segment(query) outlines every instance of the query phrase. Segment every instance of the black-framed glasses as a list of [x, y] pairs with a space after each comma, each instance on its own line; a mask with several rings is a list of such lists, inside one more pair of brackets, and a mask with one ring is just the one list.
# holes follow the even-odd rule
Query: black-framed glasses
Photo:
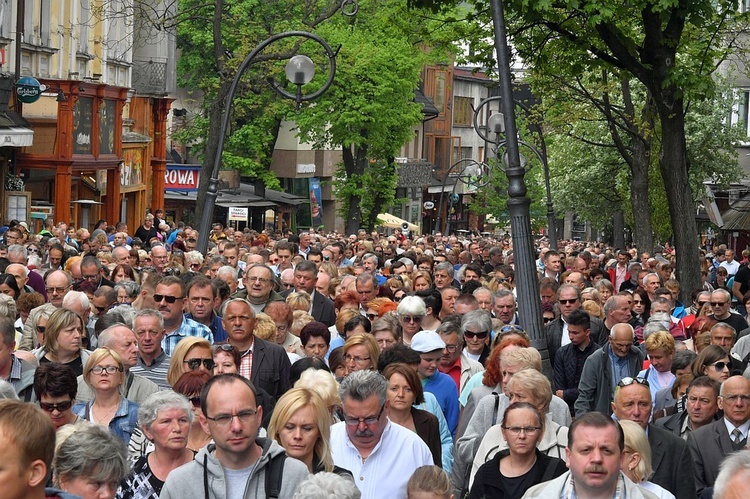
[[385, 402], [381, 407], [376, 417], [360, 418], [355, 418], [345, 417], [345, 424], [349, 426], [359, 426], [360, 423], [363, 423], [368, 426], [376, 424], [380, 419], [384, 410]]
[[577, 302], [578, 300], [578, 298], [575, 298], [571, 299], [558, 299], [558, 303], [561, 304], [573, 304]]
[[53, 404], [41, 402], [39, 404], [42, 410], [49, 413], [53, 413], [56, 410], [61, 413], [70, 409], [74, 403], [71, 399], [67, 401]]
[[27, 248], [27, 252], [29, 253], [33, 253], [38, 254], [40, 253], [39, 249], [35, 248]]
[[723, 302], [710, 302], [710, 305], [713, 307], [720, 307], [725, 305], [729, 302], [725, 301]]
[[113, 375], [124, 370], [118, 366], [96, 366], [92, 368], [91, 367], [90, 372], [97, 375], [101, 375], [105, 373], [108, 375]]
[[247, 409], [234, 414], [221, 414], [214, 417], [206, 416], [206, 419], [212, 421], [219, 426], [226, 426], [230, 424], [232, 420], [236, 417], [241, 423], [246, 423], [250, 421], [257, 414], [257, 410]]
[[159, 304], [162, 300], [166, 301], [166, 303], [170, 304], [174, 304], [177, 300], [181, 300], [185, 297], [168, 296], [170, 295], [153, 294], [154, 301]]
[[367, 320], [373, 321], [373, 320], [377, 319], [378, 315], [377, 313], [367, 313], [366, 316], [369, 319]]
[[478, 338], [483, 339], [487, 337], [488, 333], [488, 331], [473, 332], [471, 331], [464, 331], [464, 336], [468, 338]]
[[188, 359], [183, 361], [183, 363], [186, 363], [191, 371], [197, 370], [202, 363], [207, 370], [212, 371], [215, 365], [214, 359], [208, 359], [194, 358], [192, 359]]
[[96, 274], [92, 275], [82, 275], [81, 277], [83, 280], [87, 280], [92, 281], [96, 280], [100, 278], [100, 276], [99, 274]]
[[619, 381], [617, 386], [621, 388], [635, 384], [639, 384], [648, 387], [650, 386], [648, 381], [644, 378], [640, 377], [624, 377]]
[[37, 324], [36, 329], [37, 333], [44, 334], [46, 330], [46, 326], [38, 326]]

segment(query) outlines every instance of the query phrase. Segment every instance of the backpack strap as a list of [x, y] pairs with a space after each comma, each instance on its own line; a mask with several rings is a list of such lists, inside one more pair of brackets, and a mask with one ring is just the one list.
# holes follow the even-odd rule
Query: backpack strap
[[541, 482], [546, 482], [556, 477], [554, 475], [556, 467], [554, 459], [550, 459], [546, 468], [543, 476]]
[[265, 470], [265, 489], [267, 498], [278, 499], [280, 494], [283, 476], [284, 463], [287, 456], [285, 452], [283, 452], [271, 458]]
[[492, 394], [495, 398], [493, 413], [491, 426], [493, 426], [497, 424], [497, 420], [499, 405], [499, 394], [496, 392], [492, 392]]

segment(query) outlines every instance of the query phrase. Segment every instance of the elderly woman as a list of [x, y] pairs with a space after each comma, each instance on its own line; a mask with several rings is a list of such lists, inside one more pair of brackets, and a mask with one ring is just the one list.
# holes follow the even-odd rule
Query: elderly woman
[[76, 404], [73, 408], [73, 412], [81, 418], [96, 424], [107, 427], [117, 437], [128, 443], [138, 421], [138, 405], [120, 395], [120, 388], [125, 380], [124, 366], [121, 358], [115, 351], [108, 348], [99, 348], [91, 354], [86, 364], [83, 377], [85, 382], [92, 390], [94, 397], [90, 402]]
[[401, 300], [397, 308], [397, 313], [401, 324], [403, 337], [403, 343], [409, 346], [414, 335], [422, 329], [422, 323], [426, 315], [426, 309], [425, 302], [420, 298], [415, 296], [413, 297], [409, 296]]
[[203, 371], [209, 374], [213, 374], [214, 363], [211, 345], [208, 341], [202, 338], [192, 337], [186, 337], [180, 341], [175, 349], [171, 358], [167, 374], [167, 381], [170, 386], [174, 386], [178, 379], [187, 371]]
[[498, 429], [505, 448], [498, 452], [479, 467], [474, 474], [469, 499], [478, 499], [488, 497], [514, 499], [520, 499], [532, 485], [558, 477], [567, 471], [564, 461], [558, 457], [550, 455], [539, 448], [546, 435], [545, 428], [547, 424], [542, 413], [533, 403], [521, 402], [514, 402], [505, 410], [501, 425], [496, 425], [491, 431]]
[[[292, 333], [292, 327], [294, 320], [294, 313], [293, 309], [287, 302], [270, 302], [264, 309], [264, 313], [272, 319], [275, 325], [275, 333], [273, 342], [281, 346], [288, 352], [292, 352], [302, 354], [300, 339]], [[304, 311], [308, 312], [309, 308]]]
[[656, 393], [660, 390], [671, 386], [675, 379], [675, 375], [671, 371], [673, 359], [675, 352], [675, 344], [673, 336], [668, 331], [660, 331], [651, 334], [646, 338], [645, 345], [646, 351], [650, 360], [650, 367], [641, 371], [637, 377], [646, 379], [649, 383], [652, 399], [655, 400]]
[[55, 485], [63, 491], [87, 499], [114, 499], [119, 482], [129, 473], [124, 443], [99, 425], [77, 424], [71, 434], [61, 442], [58, 441], [52, 465]]
[[241, 362], [240, 351], [230, 344], [226, 343], [224, 344], [214, 345], [212, 346], [214, 365], [213, 373], [214, 375], [226, 373], [238, 373]]
[[308, 357], [316, 357], [321, 359], [325, 358], [329, 350], [330, 344], [330, 332], [326, 326], [320, 322], [311, 322], [303, 327], [300, 333], [300, 340], [304, 354]]
[[382, 373], [388, 381], [387, 399], [390, 405], [388, 417], [392, 422], [417, 433], [429, 448], [432, 455], [434, 463], [442, 463], [442, 453], [439, 423], [436, 416], [424, 410], [415, 408], [414, 404], [424, 404], [424, 389], [415, 369], [405, 364], [399, 363], [388, 364]]
[[130, 305], [137, 299], [140, 293], [140, 286], [136, 282], [127, 280], [119, 282], [115, 285], [114, 289], [117, 294], [117, 299], [118, 303]]
[[376, 370], [379, 353], [379, 349], [375, 340], [371, 334], [354, 334], [348, 338], [344, 345], [344, 359], [348, 375], [354, 372], [367, 369], [372, 370]]
[[673, 499], [676, 497], [670, 492], [658, 485], [647, 480], [653, 472], [651, 461], [651, 446], [644, 430], [637, 423], [627, 420], [621, 420], [620, 423], [624, 436], [624, 449], [621, 455], [621, 470], [629, 479], [640, 487], [654, 494], [661, 499]]
[[[536, 409], [543, 418], [542, 424], [537, 423], [531, 426], [539, 427], [538, 435], [525, 435], [534, 440], [534, 445], [542, 454], [561, 459], [565, 459], [565, 449], [567, 445], [568, 429], [556, 423], [548, 413], [552, 397], [552, 389], [548, 379], [539, 371], [532, 369], [524, 369], [514, 374], [507, 384], [508, 398], [511, 405], [518, 402], [528, 403]], [[501, 425], [494, 425], [486, 431], [476, 452], [472, 468], [471, 482], [481, 466], [491, 459], [499, 452], [508, 448], [509, 442], [506, 438], [509, 433], [502, 427], [509, 426], [504, 423]]]
[[400, 322], [396, 315], [390, 313], [375, 320], [372, 325], [371, 332], [379, 346], [380, 352], [397, 344], [402, 342], [402, 330]]
[[461, 327], [465, 341], [465, 347], [463, 352], [469, 359], [477, 361], [481, 364], [484, 364], [490, 353], [489, 341], [492, 328], [492, 320], [490, 314], [486, 311], [480, 309], [471, 311], [463, 315], [461, 322]]
[[314, 391], [304, 388], [295, 387], [285, 393], [277, 402], [268, 427], [268, 435], [285, 448], [287, 455], [303, 462], [311, 473], [330, 472], [351, 476], [350, 472], [334, 465], [330, 449], [330, 434], [331, 416], [322, 398]]
[[40, 364], [48, 362], [59, 362], [70, 366], [78, 377], [84, 373], [84, 366], [87, 362], [90, 352], [82, 348], [82, 338], [85, 333], [84, 325], [80, 316], [71, 310], [59, 309], [50, 315], [45, 328], [43, 347], [34, 353]]
[[185, 397], [172, 391], [165, 390], [153, 394], [139, 407], [139, 426], [145, 435], [154, 445], [154, 450], [147, 455], [140, 457], [133, 466], [130, 474], [121, 481], [117, 493], [117, 499], [147, 499], [158, 498], [168, 474], [177, 467], [193, 460], [195, 454], [187, 449], [188, 438], [194, 415], [190, 404]]
[[75, 401], [78, 387], [76, 377], [70, 367], [56, 362], [41, 364], [35, 371], [33, 389], [40, 406], [45, 413], [49, 416], [55, 428], [55, 431], [59, 430], [62, 426], [79, 422], [80, 418], [72, 412], [72, 406]]

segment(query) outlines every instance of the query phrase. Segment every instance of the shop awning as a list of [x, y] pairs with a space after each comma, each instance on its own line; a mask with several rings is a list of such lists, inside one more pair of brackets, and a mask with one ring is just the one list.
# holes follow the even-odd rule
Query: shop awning
[[10, 111], [0, 111], [0, 147], [24, 147], [33, 145], [34, 132], [30, 123], [17, 113]]

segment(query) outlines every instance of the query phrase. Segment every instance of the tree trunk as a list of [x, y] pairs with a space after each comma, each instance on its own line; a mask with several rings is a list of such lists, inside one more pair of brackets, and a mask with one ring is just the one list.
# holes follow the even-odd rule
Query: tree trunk
[[614, 212], [613, 217], [613, 247], [615, 248], [624, 249], [625, 245], [625, 238], [624, 231], [625, 227], [624, 218], [624, 213], [621, 208]]
[[641, 252], [646, 251], [651, 252], [654, 245], [650, 206], [648, 196], [648, 173], [650, 160], [649, 151], [642, 141], [636, 139], [632, 144], [632, 160], [630, 164], [631, 175], [630, 196], [630, 201], [633, 218], [633, 238], [635, 247]]
[[691, 292], [701, 287], [701, 279], [699, 261], [698, 235], [695, 220], [695, 206], [689, 181], [685, 138], [684, 103], [682, 99], [674, 97], [674, 90], [670, 98], [665, 98], [659, 106], [662, 134], [662, 146], [660, 158], [660, 169], [666, 192], [674, 237], [677, 264], [676, 269], [677, 277], [681, 284], [681, 298], [684, 303], [689, 303]]
[[[348, 191], [362, 189], [362, 176], [367, 166], [367, 159], [368, 149], [366, 145], [361, 146], [351, 146], [342, 148], [344, 164], [347, 175]], [[362, 214], [359, 203], [360, 199], [349, 194], [342, 200], [347, 207], [346, 234], [356, 234], [362, 223]]]

